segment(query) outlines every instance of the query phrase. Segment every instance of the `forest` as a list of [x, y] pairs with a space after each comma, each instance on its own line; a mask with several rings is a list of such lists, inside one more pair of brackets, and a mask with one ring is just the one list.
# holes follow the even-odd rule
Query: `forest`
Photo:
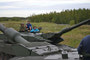
[[74, 22], [75, 24], [87, 19], [90, 19], [90, 9], [86, 9], [82, 8], [84, 9], [76, 9], [78, 10], [75, 9], [71, 10], [67, 10], [59, 12], [54, 11], [54, 12], [47, 13], [45, 14], [33, 15], [29, 17], [27, 17], [30, 21], [35, 22], [51, 22], [61, 24], [69, 24], [70, 22]]
[[[32, 22], [50, 22], [60, 24], [68, 24], [73, 23], [71, 24], [76, 24], [84, 20], [89, 19], [90, 19], [90, 9], [86, 9], [85, 8], [81, 9], [77, 9], [69, 10], [65, 10], [60, 12], [56, 12], [56, 11], [48, 13], [35, 15], [29, 16], [25, 18], [26, 17], [0, 17], [0, 21], [14, 21], [27, 20], [27, 19], [31, 21]], [[90, 24], [90, 23], [89, 22], [89, 24]]]

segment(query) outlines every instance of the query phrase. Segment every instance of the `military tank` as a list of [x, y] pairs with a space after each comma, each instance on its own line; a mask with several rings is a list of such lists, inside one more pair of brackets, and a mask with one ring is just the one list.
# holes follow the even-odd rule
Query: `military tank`
[[69, 46], [58, 44], [59, 43], [63, 41], [64, 39], [60, 37], [65, 33], [71, 31], [71, 30], [80, 26], [89, 22], [90, 22], [90, 20], [86, 20], [82, 22], [80, 22], [80, 23], [68, 28], [66, 28], [57, 33], [21, 33], [17, 31], [12, 28], [6, 28], [4, 25], [0, 24], [0, 31], [4, 33], [2, 34], [0, 34], [0, 60], [46, 60], [50, 59], [59, 60], [65, 60], [63, 59], [70, 60], [79, 60], [79, 56], [76, 48], [74, 48]]

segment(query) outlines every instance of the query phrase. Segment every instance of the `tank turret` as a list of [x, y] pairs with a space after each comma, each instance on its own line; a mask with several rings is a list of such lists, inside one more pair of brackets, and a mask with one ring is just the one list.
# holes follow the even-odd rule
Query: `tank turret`
[[[6, 28], [4, 25], [0, 24], [0, 31], [1, 31], [5, 34], [2, 36], [9, 38], [5, 40], [7, 40], [7, 42], [0, 42], [0, 52], [11, 55], [18, 56], [38, 56], [50, 54], [54, 52], [58, 52], [59, 50], [57, 46], [56, 48], [56, 46], [51, 44], [47, 42], [42, 41], [44, 42], [31, 42], [23, 38], [21, 33], [20, 33], [12, 28]], [[1, 40], [4, 41], [4, 39]], [[1, 35], [0, 37], [1, 39]], [[31, 37], [33, 37], [32, 35]], [[29, 40], [31, 40], [30, 38]]]

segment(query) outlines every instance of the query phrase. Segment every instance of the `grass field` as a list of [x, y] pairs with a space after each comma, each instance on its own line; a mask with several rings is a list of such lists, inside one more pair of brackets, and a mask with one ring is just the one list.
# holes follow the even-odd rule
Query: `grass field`
[[[85, 25], [81, 26], [73, 30], [62, 35], [62, 36], [64, 39], [64, 41], [59, 44], [63, 44], [68, 45], [74, 47], [78, 47], [79, 43], [80, 43], [81, 39], [87, 35], [90, 35], [90, 25]], [[63, 25], [52, 23], [43, 22], [39, 23], [35, 23], [31, 22], [31, 24], [34, 26], [40, 27], [44, 28], [40, 31], [44, 33], [54, 32], [58, 32], [64, 28], [66, 27], [70, 27], [70, 25]], [[5, 22], [0, 22], [1, 23], [5, 25], [7, 27], [11, 27], [17, 30], [18, 32], [20, 25], [20, 23], [22, 23], [26, 24], [26, 21], [3, 21]]]

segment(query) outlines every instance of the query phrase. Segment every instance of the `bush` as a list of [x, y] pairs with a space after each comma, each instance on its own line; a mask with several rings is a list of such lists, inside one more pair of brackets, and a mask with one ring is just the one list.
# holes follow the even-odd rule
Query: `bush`
[[75, 23], [75, 20], [71, 20], [69, 24], [72, 25], [76, 24]]

